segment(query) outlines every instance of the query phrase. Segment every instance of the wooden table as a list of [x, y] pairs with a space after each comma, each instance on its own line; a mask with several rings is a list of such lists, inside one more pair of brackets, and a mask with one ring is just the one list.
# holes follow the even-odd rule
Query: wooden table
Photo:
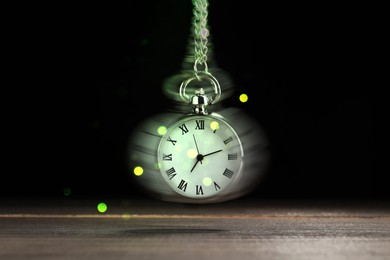
[[193, 205], [164, 202], [146, 198], [138, 199], [113, 199], [105, 201], [109, 209], [103, 213], [97, 212], [98, 199], [26, 199], [1, 200], [0, 215], [0, 259], [73, 259], [136, 259], [171, 259], [221, 259], [225, 260], [264, 259], [312, 259], [390, 260], [390, 205], [388, 201], [352, 200], [271, 200], [245, 198], [219, 204]]

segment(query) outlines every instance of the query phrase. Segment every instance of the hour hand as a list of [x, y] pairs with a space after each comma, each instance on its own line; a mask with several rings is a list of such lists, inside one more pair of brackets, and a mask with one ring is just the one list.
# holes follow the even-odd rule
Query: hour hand
[[192, 172], [199, 161], [200, 160], [197, 160], [192, 168], [190, 172]]
[[202, 161], [204, 157], [202, 154], [198, 154], [196, 158], [197, 160], [192, 168], [190, 172], [192, 172], [199, 161], [202, 165]]

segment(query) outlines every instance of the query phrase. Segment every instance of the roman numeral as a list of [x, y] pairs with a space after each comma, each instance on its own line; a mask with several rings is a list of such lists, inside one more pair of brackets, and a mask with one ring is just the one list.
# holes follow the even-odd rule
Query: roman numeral
[[203, 191], [202, 186], [198, 185], [196, 185], [196, 195], [204, 195]]
[[182, 125], [178, 127], [182, 130], [182, 135], [186, 134], [188, 131], [188, 129], [185, 124]]
[[224, 143], [225, 145], [232, 141], [234, 139], [231, 137], [227, 138], [229, 139], [224, 140]]
[[173, 167], [169, 169], [166, 171], [166, 173], [167, 175], [170, 180], [172, 180], [172, 178], [176, 176], [176, 172], [174, 168]]
[[233, 178], [232, 177], [234, 173], [234, 172], [226, 168], [223, 174], [225, 176], [229, 178]]
[[177, 140], [174, 140], [169, 137], [168, 137], [167, 141], [170, 141], [174, 146], [176, 144]]
[[228, 160], [237, 160], [237, 154], [236, 153], [234, 154], [228, 154]]
[[196, 125], [195, 130], [204, 130], [204, 120], [196, 120]]
[[218, 189], [222, 189], [221, 188], [215, 181], [214, 183], [214, 187], [217, 192]]
[[185, 193], [187, 186], [187, 182], [186, 182], [183, 180], [182, 179], [178, 186], [178, 188], [184, 191]]
[[163, 160], [170, 161], [172, 161], [172, 154], [167, 154], [169, 155], [163, 154]]

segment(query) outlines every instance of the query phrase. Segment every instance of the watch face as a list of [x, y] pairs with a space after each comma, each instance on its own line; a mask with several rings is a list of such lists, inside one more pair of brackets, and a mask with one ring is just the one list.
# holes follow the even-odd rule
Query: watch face
[[233, 128], [222, 119], [217, 117], [202, 115], [193, 115], [185, 118], [173, 124], [164, 135], [161, 140], [158, 149], [158, 163], [160, 172], [165, 182], [175, 191], [179, 194], [192, 199], [203, 199], [221, 194], [238, 179], [241, 173], [243, 164], [243, 149], [239, 138]]

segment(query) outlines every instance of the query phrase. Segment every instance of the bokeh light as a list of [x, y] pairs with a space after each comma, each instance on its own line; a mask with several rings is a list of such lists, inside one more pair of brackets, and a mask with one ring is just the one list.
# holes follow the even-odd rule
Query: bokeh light
[[196, 158], [196, 157], [198, 154], [196, 150], [194, 149], [189, 149], [187, 152], [187, 156], [192, 159]]
[[101, 213], [102, 213], [106, 212], [108, 207], [107, 206], [104, 202], [102, 202], [97, 205], [97, 210]]
[[71, 193], [71, 189], [69, 187], [65, 187], [63, 190], [63, 194], [66, 196], [69, 196]]
[[211, 178], [209, 177], [204, 177], [202, 183], [203, 181], [203, 185], [208, 186], [210, 186], [212, 183], [213, 182]]
[[157, 130], [158, 134], [162, 136], [167, 132], [167, 128], [164, 126], [159, 126]]
[[216, 121], [212, 121], [210, 124], [210, 128], [215, 131], [216, 130], [219, 128], [219, 123]]
[[248, 97], [247, 94], [243, 94], [245, 93], [241, 94], [239, 97], [239, 100], [243, 103], [247, 102], [248, 101]]
[[134, 175], [139, 176], [141, 176], [143, 173], [144, 172], [142, 167], [140, 166], [136, 166], [133, 171], [134, 173]]

